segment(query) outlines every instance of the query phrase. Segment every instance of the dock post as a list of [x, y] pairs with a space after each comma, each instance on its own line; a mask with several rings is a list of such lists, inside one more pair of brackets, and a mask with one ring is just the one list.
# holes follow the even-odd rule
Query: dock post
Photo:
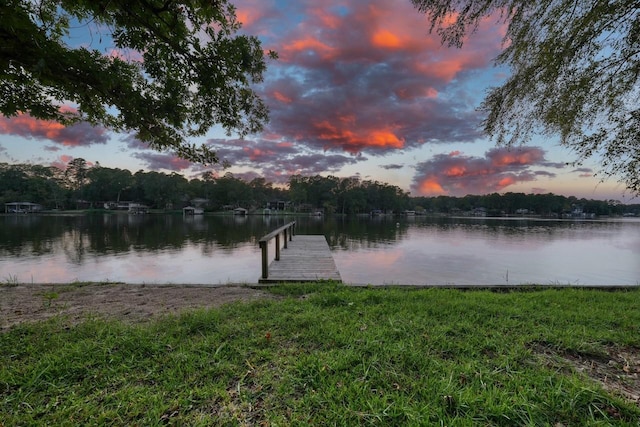
[[268, 246], [271, 239], [275, 240], [275, 260], [279, 261], [281, 249], [280, 244], [280, 234], [283, 234], [284, 242], [284, 248], [288, 248], [287, 240], [292, 242], [292, 237], [295, 233], [295, 226], [296, 222], [293, 221], [281, 227], [262, 237], [259, 241], [259, 245], [261, 249], [262, 266], [262, 275], [261, 280], [268, 280], [269, 268]]
[[267, 280], [268, 276], [268, 242], [262, 241], [259, 242], [260, 246], [262, 255], [262, 278]]

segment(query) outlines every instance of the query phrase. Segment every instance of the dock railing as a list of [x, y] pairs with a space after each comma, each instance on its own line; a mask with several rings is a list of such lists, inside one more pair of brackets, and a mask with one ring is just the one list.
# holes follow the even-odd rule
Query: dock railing
[[287, 248], [287, 242], [292, 240], [293, 235], [295, 234], [295, 229], [296, 221], [292, 221], [264, 236], [259, 241], [259, 245], [261, 249], [262, 267], [262, 279], [268, 279], [268, 267], [269, 263], [268, 250], [269, 242], [273, 239], [275, 239], [275, 260], [280, 260], [280, 236], [283, 235], [283, 248]]

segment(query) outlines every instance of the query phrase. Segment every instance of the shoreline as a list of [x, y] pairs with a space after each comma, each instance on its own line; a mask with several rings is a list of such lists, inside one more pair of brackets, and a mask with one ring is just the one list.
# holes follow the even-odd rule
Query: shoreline
[[[439, 284], [386, 283], [381, 284], [340, 282], [339, 284], [347, 287], [380, 289], [391, 288], [418, 289], [431, 289], [490, 290], [494, 289], [507, 290], [531, 290], [576, 288], [608, 290], [625, 290], [640, 289], [640, 281], [635, 284], [610, 284], [606, 285], [581, 283], [571, 284], [554, 283], [544, 284], [526, 283], [518, 284], [501, 283], [489, 284], [457, 284], [453, 283]], [[263, 288], [284, 285], [288, 282], [266, 283], [250, 282], [204, 283], [147, 282], [143, 283], [132, 282], [108, 281], [39, 282], [23, 282], [7, 279], [0, 283], [0, 289], [23, 286], [62, 287], [75, 287], [98, 286], [117, 285], [142, 288], [219, 288], [230, 287]], [[305, 284], [332, 283], [331, 279], [316, 281], [301, 282], [297, 284]]]
[[[145, 322], [164, 315], [176, 315], [185, 310], [194, 309], [208, 309], [235, 302], [249, 302], [259, 300], [276, 300], [282, 298], [267, 291], [268, 287], [279, 286], [279, 284], [171, 284], [136, 284], [101, 282], [85, 282], [81, 283], [38, 284], [34, 283], [10, 283], [0, 284], [0, 332], [5, 331], [16, 325], [46, 320], [58, 316], [63, 316], [67, 322], [74, 324], [94, 316], [124, 321], [130, 323]], [[583, 289], [607, 291], [633, 291], [639, 289], [640, 285], [616, 286], [534, 285], [459, 286], [401, 285], [397, 284], [387, 285], [341, 284], [347, 287], [373, 289], [448, 289], [464, 291], [521, 292], [529, 292], [553, 289]]]

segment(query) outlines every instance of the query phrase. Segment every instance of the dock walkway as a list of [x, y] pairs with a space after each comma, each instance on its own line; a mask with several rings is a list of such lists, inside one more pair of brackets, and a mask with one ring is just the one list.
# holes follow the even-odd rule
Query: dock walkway
[[338, 282], [342, 281], [325, 236], [321, 235], [295, 235], [295, 237], [288, 241], [286, 247], [279, 250], [278, 259], [273, 260], [268, 267], [268, 274], [259, 279], [259, 283], [305, 282], [321, 280], [330, 280]]

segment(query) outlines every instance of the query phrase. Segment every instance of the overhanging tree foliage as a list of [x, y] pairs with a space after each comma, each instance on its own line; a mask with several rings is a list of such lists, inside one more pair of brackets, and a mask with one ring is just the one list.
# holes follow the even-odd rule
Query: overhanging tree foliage
[[[217, 156], [204, 145], [199, 147], [189, 142], [190, 137], [202, 135], [213, 126], [219, 124], [228, 132], [243, 135], [261, 130], [268, 114], [266, 106], [252, 89], [251, 84], [261, 81], [266, 65], [260, 42], [256, 37], [236, 34], [241, 25], [236, 21], [234, 7], [225, 0], [147, 0], [139, 1], [117, 0], [5, 0], [0, 3], [0, 115], [11, 116], [26, 113], [36, 118], [69, 124], [83, 120], [119, 131], [132, 131], [141, 140], [158, 150], [171, 149], [183, 158], [202, 163], [216, 163]], [[86, 28], [99, 46], [108, 37], [112, 37], [115, 52], [103, 51], [85, 45], [73, 48], [66, 43], [71, 29]], [[60, 108], [63, 103], [69, 103], [76, 108]]]
[[574, 150], [580, 162], [592, 156], [601, 156], [603, 174], [618, 177], [636, 196], [640, 194], [640, 0], [412, 0], [415, 6], [429, 17], [432, 27], [448, 45], [461, 46], [465, 37], [474, 32], [483, 19], [497, 19], [497, 23], [507, 24], [503, 50], [496, 60], [497, 64], [508, 65], [513, 72], [502, 86], [491, 89], [480, 108], [488, 114], [483, 129], [500, 144], [525, 144], [535, 132], [546, 136], [559, 135], [562, 144]]

